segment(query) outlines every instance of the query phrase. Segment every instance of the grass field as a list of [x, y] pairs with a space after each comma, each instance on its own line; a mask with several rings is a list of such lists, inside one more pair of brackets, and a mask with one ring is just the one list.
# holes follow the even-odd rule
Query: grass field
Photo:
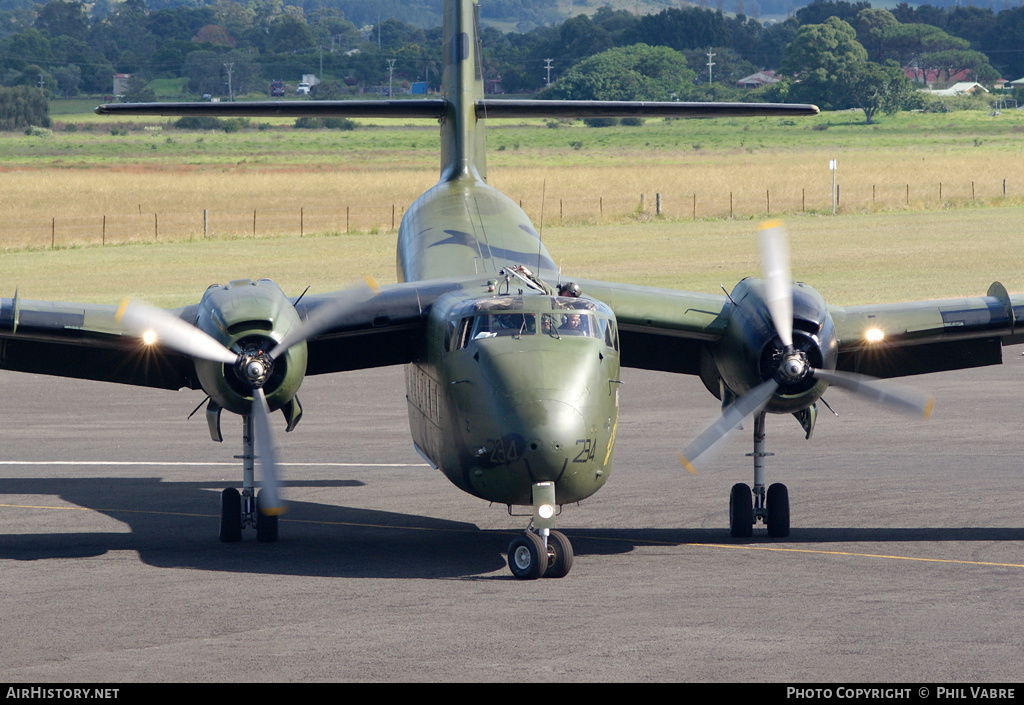
[[[744, 120], [649, 121], [640, 128], [504, 123], [489, 132], [489, 181], [521, 203], [539, 227], [551, 253], [567, 274], [713, 292], [758, 271], [752, 233], [760, 218], [784, 216], [791, 230], [795, 276], [818, 287], [830, 302], [844, 304], [982, 294], [998, 278], [1012, 291], [1024, 290], [1017, 233], [1024, 211], [1024, 110], [998, 115], [976, 112], [900, 116], [866, 127], [859, 113], [826, 114], [806, 121]], [[340, 288], [364, 273], [394, 281], [394, 241], [390, 219], [437, 179], [437, 127], [408, 127], [383, 120], [350, 132], [294, 130], [285, 123], [263, 130], [197, 133], [172, 130], [165, 119], [145, 121], [151, 129], [61, 129], [67, 124], [87, 124], [83, 115], [55, 116], [55, 130], [43, 136], [0, 134], [0, 173], [6, 197], [0, 202], [1, 285], [28, 298], [115, 302], [128, 293], [168, 306], [195, 301], [209, 283], [270, 276], [295, 295], [309, 284], [315, 292]], [[839, 160], [840, 215], [832, 218], [830, 158]], [[663, 194], [664, 216], [653, 215], [655, 192]], [[203, 210], [207, 212], [211, 238], [203, 239]], [[645, 194], [647, 211], [639, 211], [640, 194]]]

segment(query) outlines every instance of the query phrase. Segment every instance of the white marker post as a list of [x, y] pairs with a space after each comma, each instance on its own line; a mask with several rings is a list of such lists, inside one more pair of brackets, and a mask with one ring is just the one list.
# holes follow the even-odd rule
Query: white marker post
[[830, 160], [830, 165], [829, 167], [832, 173], [832, 215], [835, 215], [836, 211], [836, 180], [837, 160]]

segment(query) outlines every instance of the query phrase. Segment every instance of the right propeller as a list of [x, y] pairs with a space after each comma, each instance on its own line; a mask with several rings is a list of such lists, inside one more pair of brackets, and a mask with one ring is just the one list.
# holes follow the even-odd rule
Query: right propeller
[[[291, 348], [329, 328], [362, 303], [373, 297], [379, 290], [377, 283], [368, 277], [356, 286], [340, 292], [327, 302], [314, 309], [305, 320], [297, 323], [278, 342], [269, 337], [262, 340], [249, 338], [234, 345], [238, 350], [233, 350], [207, 333], [170, 312], [141, 303], [123, 302], [115, 317], [125, 332], [140, 336], [148, 344], [160, 344], [195, 358], [223, 364], [223, 375], [233, 375], [247, 389], [252, 400], [247, 416], [252, 422], [254, 454], [259, 461], [262, 481], [259, 509], [264, 515], [277, 516], [286, 510], [280, 495], [280, 474], [269, 421], [270, 409], [264, 388], [272, 378], [276, 361]], [[298, 320], [292, 305], [288, 302], [287, 307]], [[216, 391], [206, 390], [213, 398]]]
[[763, 277], [763, 302], [771, 320], [770, 324], [783, 349], [775, 356], [770, 378], [753, 387], [724, 409], [722, 417], [693, 440], [679, 455], [680, 463], [692, 473], [696, 472], [695, 462], [723, 440], [748, 417], [761, 413], [781, 387], [790, 388], [808, 379], [820, 380], [862, 395], [874, 401], [928, 418], [934, 403], [932, 398], [909, 390], [893, 388], [890, 384], [883, 388], [879, 381], [871, 377], [812, 366], [805, 351], [794, 345], [794, 323], [793, 284], [790, 274], [788, 244], [785, 229], [780, 221], [769, 221], [760, 226], [758, 234], [759, 248]]

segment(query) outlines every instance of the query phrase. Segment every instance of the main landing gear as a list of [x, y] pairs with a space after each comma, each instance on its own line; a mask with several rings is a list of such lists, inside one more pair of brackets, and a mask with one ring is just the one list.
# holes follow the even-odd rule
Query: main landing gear
[[568, 574], [573, 564], [573, 553], [571, 544], [566, 536], [553, 528], [556, 505], [554, 483], [544, 482], [533, 485], [533, 495], [534, 515], [529, 528], [522, 534], [511, 541], [508, 548], [508, 567], [517, 579], [530, 580], [542, 577], [561, 578]]
[[754, 451], [750, 455], [754, 460], [754, 490], [744, 483], [738, 483], [732, 487], [730, 498], [730, 534], [736, 538], [748, 538], [752, 536], [754, 525], [759, 519], [766, 525], [768, 537], [776, 538], [787, 537], [790, 532], [790, 515], [788, 489], [782, 483], [775, 483], [765, 489], [765, 458], [773, 454], [765, 452], [765, 412], [760, 412], [754, 418]]
[[[251, 414], [242, 415], [243, 423], [243, 454], [235, 457], [243, 461], [243, 486], [241, 491], [235, 488], [227, 488], [221, 492], [220, 541], [225, 542], [237, 542], [241, 540], [243, 528], [255, 528], [257, 540], [261, 542], [276, 542], [278, 538], [278, 515], [260, 512], [263, 493], [256, 493], [254, 465], [256, 459], [253, 418]], [[220, 413], [218, 408], [213, 413]]]

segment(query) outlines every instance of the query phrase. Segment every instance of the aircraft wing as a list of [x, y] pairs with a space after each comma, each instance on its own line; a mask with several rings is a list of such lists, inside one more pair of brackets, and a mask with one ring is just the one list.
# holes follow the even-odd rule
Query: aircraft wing
[[[168, 389], [201, 388], [192, 357], [161, 346], [143, 344], [136, 336], [125, 334], [117, 319], [119, 306], [27, 300], [15, 297], [0, 300], [0, 369]], [[349, 308], [341, 319], [334, 320], [329, 328], [308, 339], [308, 375], [411, 362], [419, 353], [427, 314], [434, 298], [467, 284], [459, 280], [397, 284], [382, 288], [376, 296]], [[345, 293], [300, 297], [295, 306], [300, 318], [304, 319]], [[199, 306], [195, 304], [171, 311], [177, 317], [194, 324]]]
[[[0, 299], [0, 369], [172, 389], [197, 387], [189, 357], [164, 349], [148, 349], [137, 340], [123, 335], [115, 318], [117, 306], [21, 300], [16, 293], [12, 299]], [[178, 309], [175, 314], [187, 319], [190, 309]]]
[[[1024, 295], [1009, 296], [1001, 284], [995, 283], [984, 297], [848, 307], [827, 307], [834, 324], [838, 349], [837, 369], [885, 378], [973, 367], [1001, 363], [1001, 346], [1024, 343], [1024, 325], [1017, 326], [1016, 321], [1024, 321]], [[699, 375], [706, 348], [723, 338], [734, 307], [729, 297], [614, 283], [576, 279], [585, 293], [606, 302], [616, 314], [621, 342], [621, 362], [622, 366]], [[880, 331], [880, 339], [868, 339], [868, 330]]]
[[642, 286], [575, 279], [585, 293], [608, 304], [615, 312], [620, 341], [620, 361], [623, 366], [688, 374], [700, 374], [700, 362], [705, 344], [716, 341], [722, 336], [727, 320], [728, 298], [723, 295], [711, 295]]
[[[1024, 343], [1024, 325], [1016, 326], [1017, 322], [1024, 320], [1024, 295], [1009, 296], [1000, 283], [994, 283], [984, 297], [838, 308], [831, 309], [840, 349], [837, 369], [885, 378], [997, 364], [1001, 363], [1001, 346]], [[867, 331], [877, 331], [878, 340], [869, 341]]]

